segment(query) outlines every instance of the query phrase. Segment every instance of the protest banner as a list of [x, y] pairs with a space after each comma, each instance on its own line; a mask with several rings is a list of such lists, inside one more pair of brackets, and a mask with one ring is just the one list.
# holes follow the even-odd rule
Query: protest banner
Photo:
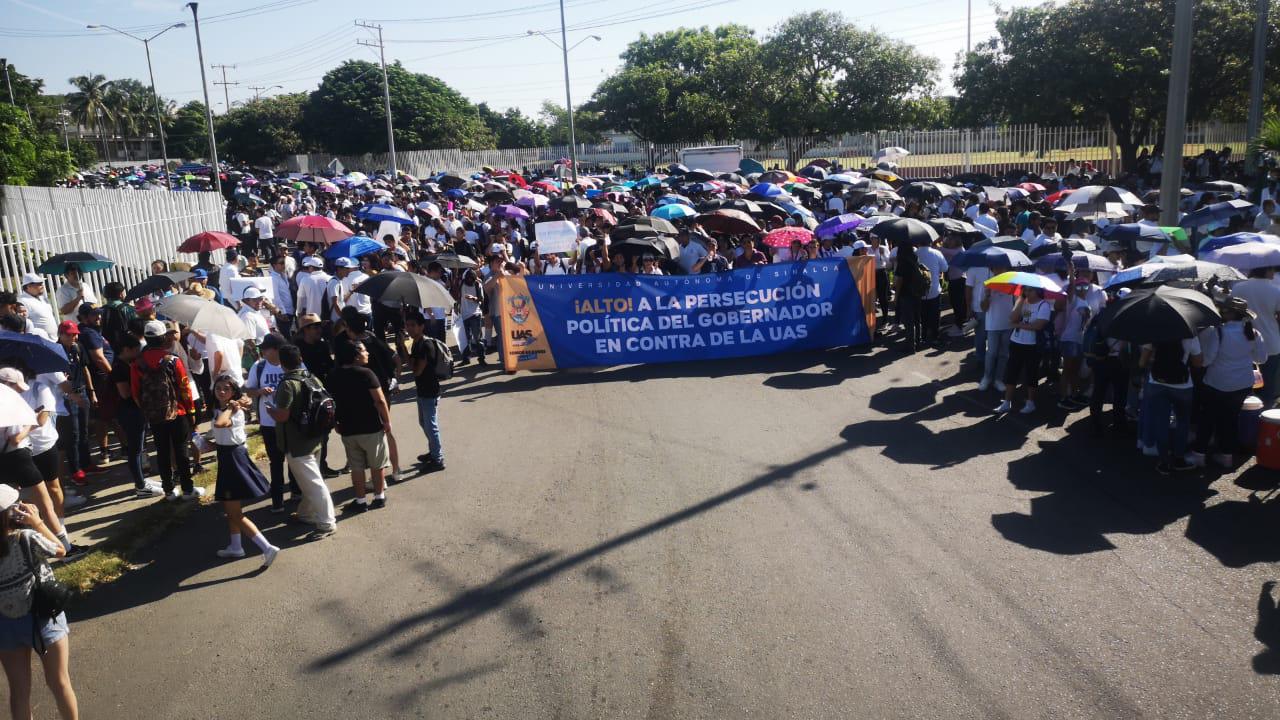
[[508, 371], [715, 359], [865, 344], [870, 342], [875, 320], [874, 289], [874, 258], [852, 257], [776, 264], [713, 274], [682, 276], [656, 276], [612, 273], [584, 275], [503, 277], [499, 283], [504, 369]]
[[262, 297], [274, 303], [274, 288], [272, 280], [266, 277], [256, 277], [243, 276], [229, 279], [229, 288], [226, 296], [229, 301], [236, 303], [241, 301], [245, 291], [250, 287], [255, 287], [262, 293]]
[[573, 223], [566, 221], [549, 221], [535, 223], [535, 233], [538, 245], [538, 253], [544, 255], [548, 254], [569, 253], [574, 251], [578, 235], [577, 228]]

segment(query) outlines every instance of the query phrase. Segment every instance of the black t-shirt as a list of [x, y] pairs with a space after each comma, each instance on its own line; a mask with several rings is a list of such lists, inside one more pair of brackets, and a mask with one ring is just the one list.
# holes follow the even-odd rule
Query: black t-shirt
[[370, 391], [381, 387], [376, 375], [366, 367], [352, 366], [336, 368], [329, 374], [325, 384], [335, 403], [335, 411], [339, 434], [344, 436], [374, 433], [382, 431], [382, 422]]
[[98, 381], [104, 374], [90, 356], [93, 349], [102, 349], [106, 360], [109, 365], [114, 362], [114, 352], [111, 345], [97, 329], [81, 324], [81, 332], [79, 336], [79, 342], [82, 347], [96, 386]]
[[415, 375], [416, 395], [420, 397], [437, 398], [441, 395], [440, 384], [434, 370], [436, 362], [438, 348], [430, 338], [425, 337], [421, 340], [414, 341], [411, 356], [412, 361], [416, 365], [419, 360], [426, 359], [426, 364], [422, 374]]
[[[109, 378], [110, 388], [106, 390], [100, 388], [96, 391], [101, 399], [103, 393], [109, 391], [115, 396], [119, 395], [117, 387], [117, 383], [123, 383], [128, 387], [131, 383], [131, 362], [118, 358], [113, 362], [111, 372]], [[120, 399], [121, 403], [133, 404], [132, 397]]]

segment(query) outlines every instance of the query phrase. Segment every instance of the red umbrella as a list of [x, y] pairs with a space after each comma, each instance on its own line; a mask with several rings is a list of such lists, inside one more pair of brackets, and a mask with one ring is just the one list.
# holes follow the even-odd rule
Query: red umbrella
[[789, 247], [793, 241], [797, 241], [803, 244], [807, 244], [813, 241], [814, 237], [813, 233], [805, 228], [788, 226], [774, 230], [765, 235], [763, 241], [765, 245], [772, 247]]
[[226, 232], [206, 231], [188, 238], [178, 247], [177, 251], [189, 253], [210, 252], [215, 250], [238, 246], [239, 240]]
[[1056, 192], [1045, 197], [1045, 200], [1049, 203], [1055, 205], [1072, 192], [1072, 189], [1068, 188]]
[[292, 218], [284, 222], [276, 229], [275, 234], [297, 242], [304, 242], [330, 244], [352, 237], [354, 233], [345, 225], [337, 221], [321, 215], [305, 215]]
[[1043, 192], [1047, 189], [1043, 185], [1036, 183], [1026, 182], [1015, 186], [1026, 191], [1029, 193], [1036, 192]]
[[618, 225], [615, 217], [608, 209], [598, 208], [591, 208], [590, 213], [595, 215], [601, 219], [601, 220], [610, 225]]
[[747, 214], [737, 210], [716, 210], [697, 216], [696, 221], [708, 229], [713, 231], [734, 234], [743, 234], [759, 232], [761, 227]]

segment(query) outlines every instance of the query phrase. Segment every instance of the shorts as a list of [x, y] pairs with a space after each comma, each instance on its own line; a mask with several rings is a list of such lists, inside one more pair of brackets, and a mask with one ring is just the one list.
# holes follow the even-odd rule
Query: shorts
[[44, 481], [43, 476], [35, 464], [30, 448], [21, 448], [0, 455], [0, 467], [5, 468], [4, 479], [5, 483], [20, 489], [26, 489], [38, 486]]
[[[6, 651], [24, 648], [33, 648], [33, 616], [29, 613], [19, 618], [10, 618], [0, 615], [0, 651]], [[65, 613], [60, 613], [57, 617], [45, 623], [41, 630], [41, 635], [46, 647], [52, 645], [66, 637], [69, 632]]]
[[341, 436], [351, 471], [360, 471], [384, 468], [390, 466], [388, 446], [384, 432], [380, 431], [373, 433]]
[[1059, 352], [1063, 358], [1076, 358], [1083, 356], [1083, 348], [1082, 343], [1073, 341], [1059, 340], [1058, 345]]
[[1036, 345], [1028, 345], [1011, 342], [1009, 346], [1009, 356], [1006, 367], [1005, 384], [1012, 386], [1019, 384], [1025, 374], [1027, 387], [1034, 387], [1038, 384], [1040, 377], [1040, 351]]
[[57, 479], [60, 461], [60, 456], [57, 445], [39, 454], [33, 456], [32, 460], [38, 471], [39, 471], [44, 482], [49, 482]]

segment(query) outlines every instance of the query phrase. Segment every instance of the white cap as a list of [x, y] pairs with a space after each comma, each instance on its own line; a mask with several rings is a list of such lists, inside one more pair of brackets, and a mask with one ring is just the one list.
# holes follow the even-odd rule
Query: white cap
[[490, 254], [497, 254], [502, 252], [506, 249], [502, 243], [493, 243], [490, 247]]
[[0, 368], [0, 382], [13, 385], [23, 393], [29, 389], [21, 371], [15, 368], [10, 367]]
[[31, 284], [43, 284], [43, 279], [39, 274], [27, 272], [23, 274], [21, 280], [21, 286], [24, 287]]
[[251, 286], [245, 289], [241, 300], [256, 299], [262, 299], [262, 292], [256, 287]]
[[308, 256], [303, 259], [302, 263], [302, 267], [322, 268], [324, 264], [320, 258], [313, 256]]
[[0, 485], [0, 511], [7, 510], [16, 504], [19, 498], [19, 493], [17, 489], [9, 485]]
[[346, 268], [357, 268], [359, 265], [355, 259], [348, 257], [341, 257], [335, 260], [335, 267]]
[[862, 249], [868, 248], [870, 246], [865, 241], [857, 240], [852, 243], [851, 248], [855, 251]]
[[145, 338], [163, 337], [167, 333], [167, 328], [163, 322], [156, 320], [152, 320], [145, 323], [143, 334]]

